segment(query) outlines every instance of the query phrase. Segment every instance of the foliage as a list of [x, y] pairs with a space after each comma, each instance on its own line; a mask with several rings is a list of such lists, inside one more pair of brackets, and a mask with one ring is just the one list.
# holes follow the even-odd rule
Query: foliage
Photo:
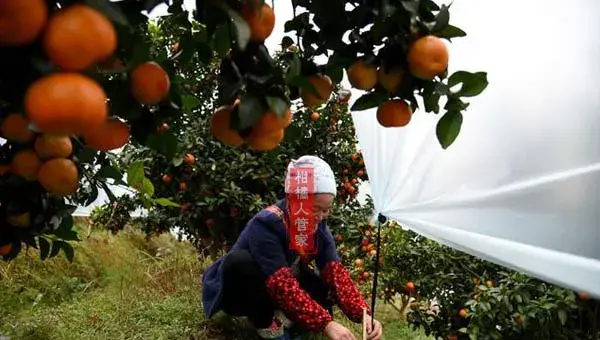
[[116, 199], [116, 200], [94, 208], [90, 215], [91, 222], [96, 226], [108, 229], [114, 234], [123, 229], [131, 222], [131, 213], [135, 211], [140, 204], [138, 199], [129, 195], [123, 195]]
[[[600, 307], [597, 301], [590, 300], [583, 294], [566, 290], [449, 248], [390, 222], [382, 228], [382, 264], [379, 290], [381, 298], [398, 308], [400, 318], [438, 338], [451, 339], [512, 339], [516, 338], [539, 339], [597, 339]], [[360, 279], [365, 272], [372, 278], [374, 258], [365, 254], [364, 244], [371, 245], [374, 225], [364, 221], [356, 226], [340, 230], [339, 238], [344, 240], [338, 247], [350, 269]], [[370, 292], [370, 283], [361, 280], [365, 293]], [[414, 283], [414, 290], [410, 289], [409, 282]], [[404, 307], [407, 315], [402, 314]]]

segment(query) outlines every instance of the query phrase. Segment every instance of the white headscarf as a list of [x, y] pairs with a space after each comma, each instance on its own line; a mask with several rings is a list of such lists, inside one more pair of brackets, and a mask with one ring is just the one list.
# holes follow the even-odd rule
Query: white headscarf
[[315, 193], [328, 193], [335, 196], [337, 192], [335, 177], [330, 165], [320, 158], [315, 156], [305, 155], [296, 160], [292, 160], [289, 164], [287, 169], [288, 169], [286, 176], [289, 176], [291, 168], [314, 168], [315, 184]]

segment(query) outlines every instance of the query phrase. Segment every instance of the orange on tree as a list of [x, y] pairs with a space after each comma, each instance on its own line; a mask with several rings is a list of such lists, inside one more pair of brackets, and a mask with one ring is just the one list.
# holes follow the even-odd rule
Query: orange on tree
[[467, 310], [463, 308], [463, 310], [462, 308], [459, 312], [459, 316], [462, 318], [466, 318], [468, 316], [468, 312]]
[[398, 67], [394, 67], [388, 70], [386, 70], [383, 66], [378, 69], [378, 82], [384, 89], [390, 93], [396, 93], [399, 89], [404, 77], [405, 72], [404, 69]]
[[274, 149], [280, 144], [284, 137], [284, 129], [280, 129], [276, 131], [269, 134], [263, 135], [259, 134], [251, 133], [247, 141], [251, 148], [257, 151], [269, 151]]
[[374, 65], [367, 63], [363, 59], [358, 59], [347, 69], [347, 73], [348, 79], [350, 83], [354, 88], [362, 90], [368, 91], [375, 87], [377, 83], [377, 69]]
[[15, 227], [26, 228], [30, 226], [31, 224], [31, 214], [28, 212], [24, 212], [22, 213], [9, 215], [7, 218], [8, 223]]
[[355, 266], [358, 267], [362, 267], [362, 266], [364, 262], [362, 259], [356, 259], [354, 262]]
[[25, 96], [25, 107], [27, 116], [37, 129], [44, 133], [70, 135], [81, 133], [87, 129], [95, 129], [101, 127], [106, 121], [108, 114], [107, 97], [105, 92], [99, 84], [89, 77], [76, 73], [55, 73], [36, 80], [27, 90]]
[[405, 286], [406, 291], [411, 292], [415, 290], [415, 286], [414, 282], [413, 282], [410, 281], [406, 283]]
[[211, 118], [211, 130], [213, 135], [216, 139], [229, 146], [238, 146], [243, 144], [243, 140], [238, 131], [231, 127], [231, 115], [233, 112], [235, 105], [233, 106], [223, 106], [217, 109], [214, 113]]
[[0, 256], [5, 256], [9, 254], [12, 251], [13, 245], [12, 243], [7, 243], [9, 244], [1, 245], [0, 248]]
[[54, 158], [67, 158], [71, 154], [73, 149], [71, 139], [67, 136], [62, 135], [42, 134], [37, 137], [34, 146], [34, 148], [39, 157], [44, 160]]
[[172, 181], [172, 176], [169, 174], [164, 174], [162, 177], [162, 179], [163, 183], [168, 184]]
[[122, 121], [116, 118], [112, 118], [105, 121], [103, 125], [95, 129], [86, 130], [82, 135], [86, 145], [92, 149], [100, 151], [107, 151], [117, 149], [122, 147], [128, 143], [130, 136], [130, 131], [128, 125]]
[[179, 185], [179, 187], [180, 191], [184, 191], [187, 190], [187, 186], [186, 182], [181, 182]]
[[42, 32], [47, 22], [48, 10], [45, 0], [4, 0], [0, 2], [0, 45], [9, 45], [14, 46], [32, 43]]
[[130, 74], [130, 85], [133, 97], [142, 104], [147, 105], [155, 105], [167, 97], [170, 87], [170, 79], [166, 71], [157, 63], [152, 61], [150, 62], [145, 62], [135, 67]]
[[117, 46], [117, 35], [112, 23], [104, 14], [93, 8], [82, 3], [76, 3], [60, 10], [51, 16], [44, 32], [43, 41], [44, 50], [50, 61], [55, 65], [67, 71], [82, 71], [106, 59], [113, 54]]
[[185, 154], [184, 158], [184, 162], [189, 165], [194, 164], [196, 160], [196, 157], [195, 159], [194, 155], [187, 153], [189, 154]]
[[37, 180], [38, 176], [38, 171], [42, 164], [42, 162], [35, 151], [31, 149], [22, 149], [15, 153], [12, 159], [11, 164], [12, 172], [24, 178], [29, 181], [33, 181]]
[[3, 138], [9, 141], [19, 143], [27, 143], [33, 140], [35, 136], [35, 132], [29, 129], [29, 120], [23, 115], [16, 113], [11, 113], [5, 117], [0, 126], [0, 132]]
[[436, 76], [444, 74], [447, 70], [449, 59], [449, 53], [446, 45], [442, 39], [433, 35], [427, 35], [415, 41], [411, 46], [408, 53], [407, 58], [410, 73], [416, 77], [425, 80], [431, 80]]
[[379, 124], [385, 127], [401, 127], [406, 125], [410, 122], [412, 114], [412, 110], [404, 100], [400, 99], [393, 99], [385, 102], [379, 106], [376, 113]]
[[312, 112], [310, 117], [312, 121], [316, 121], [319, 120], [320, 116], [321, 115], [317, 112]]
[[79, 174], [78, 169], [74, 162], [68, 159], [60, 158], [56, 158], [45, 162], [40, 168], [38, 172], [38, 179], [43, 188], [55, 196], [67, 196], [75, 193], [79, 186]]
[[270, 110], [263, 114], [259, 119], [253, 126], [253, 133], [260, 135], [266, 135], [271, 134], [281, 129], [288, 127], [291, 123], [291, 110], [288, 108], [283, 118], [278, 117], [274, 111]]
[[257, 0], [248, 0], [242, 4], [240, 12], [241, 15], [248, 25], [250, 30], [250, 38], [252, 41], [262, 43], [271, 35], [275, 26], [275, 15], [273, 9], [265, 2], [261, 7]]
[[322, 105], [324, 103], [329, 99], [333, 90], [333, 85], [331, 79], [325, 75], [316, 74], [308, 77], [308, 81], [313, 85], [317, 93], [316, 94], [311, 91], [312, 90], [300, 88], [300, 94], [303, 101], [304, 105], [310, 107]]

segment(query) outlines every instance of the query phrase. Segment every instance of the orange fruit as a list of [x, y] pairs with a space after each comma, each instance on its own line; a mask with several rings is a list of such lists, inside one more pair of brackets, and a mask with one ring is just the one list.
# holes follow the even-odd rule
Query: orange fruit
[[30, 226], [31, 224], [31, 215], [28, 211], [23, 213], [10, 215], [7, 217], [7, 221], [13, 226], [22, 228], [26, 228]]
[[364, 60], [360, 59], [354, 62], [347, 70], [348, 79], [351, 85], [355, 88], [368, 91], [375, 87], [377, 83], [377, 69], [374, 65], [366, 63]]
[[157, 62], [145, 62], [135, 67], [130, 73], [131, 89], [133, 95], [136, 100], [142, 104], [147, 105], [156, 105], [168, 95], [170, 87], [170, 78], [164, 69]]
[[405, 289], [410, 292], [414, 291], [415, 290], [415, 286], [414, 282], [407, 282], [405, 285]]
[[243, 4], [241, 8], [241, 15], [248, 25], [250, 29], [251, 36], [250, 38], [252, 41], [262, 43], [271, 35], [275, 26], [275, 17], [273, 9], [265, 3], [259, 7], [257, 1], [253, 0], [251, 4], [247, 2]]
[[193, 155], [188, 153], [184, 157], [184, 162], [189, 165], [194, 164], [196, 160], [194, 156]]
[[35, 126], [44, 133], [68, 135], [77, 134], [85, 130], [98, 128], [104, 124], [108, 116], [107, 97], [102, 87], [92, 79], [77, 73], [55, 73], [36, 80], [27, 90], [25, 96], [25, 107], [28, 117]]
[[270, 134], [279, 130], [285, 128], [290, 125], [291, 121], [291, 111], [292, 110], [288, 109], [284, 117], [280, 119], [274, 111], [270, 110], [263, 114], [259, 119], [254, 125], [253, 129], [253, 133], [263, 135]]
[[248, 143], [250, 147], [257, 151], [268, 151], [272, 150], [277, 147], [284, 137], [284, 129], [280, 129], [272, 133], [264, 135], [251, 134], [248, 139]]
[[300, 89], [300, 93], [305, 106], [309, 106], [309, 107], [322, 105], [324, 103], [329, 99], [333, 90], [333, 85], [331, 80], [328, 76], [324, 75], [316, 75], [312, 75], [308, 77], [308, 81], [316, 88], [318, 95], [317, 97], [312, 91], [308, 90]]
[[319, 120], [320, 116], [321, 115], [317, 112], [312, 112], [311, 116], [310, 117], [312, 121], [316, 121]]
[[117, 34], [111, 21], [101, 12], [87, 5], [77, 2], [58, 11], [50, 17], [43, 38], [43, 46], [47, 56], [53, 64], [67, 71], [82, 71], [111, 56], [117, 47]]
[[583, 292], [580, 292], [576, 294], [578, 295], [578, 296], [581, 301], [585, 301], [589, 300], [589, 295], [587, 293]]
[[116, 118], [105, 120], [105, 124], [95, 129], [86, 130], [82, 135], [85, 141], [85, 145], [93, 149], [101, 151], [107, 151], [121, 148], [129, 142], [130, 134], [129, 128], [127, 124]]
[[77, 167], [74, 162], [68, 159], [60, 158], [55, 158], [44, 163], [40, 168], [38, 174], [39, 181], [43, 188], [50, 193], [57, 196], [65, 196], [73, 194], [77, 191], [79, 184], [79, 175]]
[[401, 68], [396, 67], [385, 71], [384, 67], [380, 67], [378, 71], [378, 81], [385, 90], [391, 93], [396, 93], [399, 89], [401, 84], [404, 77], [405, 71]]
[[187, 190], [187, 186], [186, 182], [182, 182], [179, 184], [179, 188], [182, 192], [183, 191]]
[[392, 99], [394, 100], [389, 100], [380, 105], [377, 110], [377, 119], [380, 124], [385, 127], [401, 127], [407, 125], [410, 121], [412, 115], [412, 111], [408, 105], [404, 100], [398, 99]]
[[10, 243], [0, 246], [0, 256], [5, 256], [9, 254], [12, 251], [13, 245], [12, 243]]
[[461, 309], [459, 312], [459, 316], [462, 318], [466, 318], [468, 315], [468, 311], [465, 309]]
[[5, 117], [0, 126], [0, 132], [4, 138], [11, 142], [22, 143], [27, 143], [33, 140], [35, 133], [29, 129], [29, 120], [24, 116], [20, 114], [16, 113], [12, 113]]
[[410, 73], [416, 77], [425, 80], [431, 80], [436, 76], [444, 74], [447, 70], [449, 59], [449, 53], [446, 45], [442, 39], [432, 35], [428, 35], [418, 39], [411, 45], [407, 57]]
[[19, 175], [29, 181], [33, 181], [37, 180], [38, 172], [39, 169], [42, 164], [42, 162], [35, 151], [31, 149], [24, 149], [19, 151], [13, 156], [11, 164], [12, 170], [15, 174]]
[[0, 45], [23, 45], [31, 43], [40, 35], [46, 25], [48, 14], [47, 6], [45, 0], [2, 0], [0, 3]]
[[162, 177], [162, 179], [163, 183], [168, 184], [172, 181], [172, 176], [168, 174], [164, 174]]
[[35, 151], [41, 159], [60, 158], [67, 158], [72, 152], [72, 146], [71, 139], [67, 136], [59, 135], [43, 134], [38, 136], [35, 142], [34, 147]]
[[227, 145], [232, 146], [238, 146], [243, 144], [243, 140], [239, 134], [239, 132], [231, 127], [231, 115], [235, 106], [222, 106], [215, 111], [211, 118], [211, 130], [214, 137], [218, 140]]

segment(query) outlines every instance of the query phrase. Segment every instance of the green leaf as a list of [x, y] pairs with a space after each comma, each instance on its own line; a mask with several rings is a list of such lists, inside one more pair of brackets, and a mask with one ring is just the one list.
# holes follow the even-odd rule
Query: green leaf
[[146, 141], [146, 146], [158, 152], [163, 155], [169, 160], [173, 159], [177, 153], [178, 143], [177, 137], [170, 131], [159, 133], [151, 133], [148, 137]]
[[122, 13], [120, 9], [107, 0], [85, 0], [86, 3], [92, 7], [98, 10], [104, 14], [114, 22], [124, 26], [129, 26], [129, 24], [126, 16]]
[[142, 185], [140, 190], [141, 192], [142, 193], [149, 196], [150, 197], [154, 196], [155, 190], [154, 186], [150, 180], [148, 178], [144, 177], [142, 181]]
[[287, 49], [290, 46], [294, 44], [294, 42], [292, 38], [288, 36], [284, 36], [282, 39], [281, 45], [283, 49]]
[[236, 30], [236, 41], [239, 49], [244, 50], [246, 49], [246, 47], [250, 40], [250, 29], [247, 23], [237, 12], [232, 9], [223, 1], [220, 1], [216, 4], [228, 13], [229, 16], [233, 21], [234, 26]]
[[41, 237], [39, 237], [38, 240], [40, 252], [40, 258], [42, 261], [46, 259], [48, 257], [50, 250], [50, 243], [45, 238]]
[[437, 138], [443, 149], [447, 149], [456, 139], [460, 131], [463, 119], [462, 113], [455, 111], [447, 111], [441, 118], [437, 123], [436, 132]]
[[213, 43], [214, 45], [214, 49], [219, 57], [223, 58], [228, 52], [230, 48], [230, 42], [231, 38], [228, 24], [224, 24], [217, 27]]
[[439, 108], [440, 110], [439, 104], [440, 96], [436, 91], [435, 93], [434, 88], [429, 82], [424, 88], [423, 94], [422, 94], [426, 112], [430, 112], [439, 113]]
[[49, 258], [52, 258], [57, 256], [61, 248], [61, 241], [53, 241], [51, 251], [49, 255]]
[[177, 167], [181, 165], [183, 163], [184, 159], [183, 155], [177, 155], [177, 156], [173, 158], [171, 162], [173, 165], [173, 166]]
[[463, 37], [467, 35], [466, 32], [455, 26], [449, 25], [447, 25], [442, 31], [438, 33], [438, 36], [449, 40], [452, 38], [459, 37]]
[[183, 95], [182, 97], [182, 101], [183, 109], [186, 111], [190, 111], [198, 107], [201, 103], [199, 99], [195, 96], [191, 95]]
[[432, 33], [440, 32], [441, 31], [446, 27], [448, 26], [450, 13], [449, 12], [449, 6], [443, 5], [442, 5], [438, 14], [436, 17], [435, 24], [432, 29]]
[[561, 309], [561, 310], [558, 311], [558, 315], [560, 322], [562, 326], [566, 326], [565, 325], [567, 321], [568, 316], [566, 311]]
[[145, 179], [144, 170], [144, 166], [143, 162], [137, 161], [139, 162], [135, 162], [130, 165], [127, 171], [127, 181], [128, 185], [134, 187], [139, 186], [141, 187], [144, 177]]
[[265, 111], [260, 99], [257, 97], [248, 94], [244, 95], [240, 101], [238, 110], [239, 118], [237, 121], [237, 128], [240, 130], [246, 129], [252, 127], [256, 121], [260, 118], [263, 112]]
[[339, 83], [342, 81], [344, 72], [343, 67], [339, 66], [331, 66], [330, 68], [329, 64], [326, 69], [326, 74], [329, 76], [333, 83]]
[[118, 183], [122, 182], [122, 180], [123, 176], [121, 172], [118, 168], [108, 164], [106, 164], [102, 166], [97, 175], [101, 177], [102, 178], [110, 178], [114, 179], [116, 183]]
[[55, 241], [55, 244], [58, 243], [60, 244], [60, 247], [63, 251], [68, 261], [72, 263], [74, 258], [74, 250], [72, 246], [69, 243], [61, 241]]
[[457, 71], [448, 78], [448, 86], [451, 88], [458, 84], [462, 83], [462, 86], [460, 90], [455, 93], [458, 95], [464, 97], [473, 97], [478, 95], [484, 91], [488, 84], [486, 72], [480, 72], [472, 73], [465, 71]]
[[81, 148], [77, 154], [77, 158], [79, 162], [84, 163], [93, 163], [94, 160], [97, 153], [98, 152], [89, 148]]
[[161, 206], [166, 207], [180, 207], [181, 205], [166, 198], [155, 198], [157, 199], [153, 199], [153, 202]]
[[288, 110], [289, 109], [288, 105], [286, 101], [278, 97], [267, 96], [266, 100], [271, 110], [273, 110], [275, 113], [279, 118], [283, 118]]
[[388, 99], [388, 95], [384, 93], [378, 92], [372, 92], [365, 94], [358, 98], [351, 108], [351, 111], [360, 111], [367, 110], [372, 108], [377, 107], [383, 103]]

